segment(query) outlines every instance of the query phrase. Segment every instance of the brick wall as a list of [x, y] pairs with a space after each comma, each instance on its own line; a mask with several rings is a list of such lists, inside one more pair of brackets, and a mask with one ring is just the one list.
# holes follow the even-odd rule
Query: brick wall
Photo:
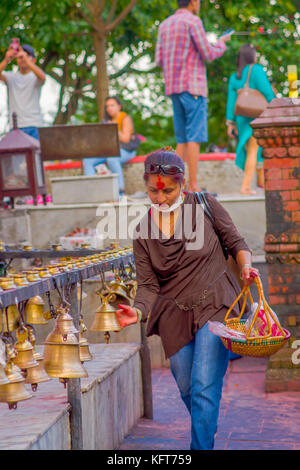
[[279, 317], [282, 326], [291, 332], [291, 337], [286, 346], [270, 358], [266, 378], [266, 392], [291, 391], [300, 391], [300, 365], [292, 362], [293, 344], [296, 339], [300, 339], [300, 104], [290, 99], [274, 99], [263, 114], [252, 123], [254, 135], [263, 149], [265, 181], [266, 225], [265, 243], [264, 247], [268, 266], [269, 304]]

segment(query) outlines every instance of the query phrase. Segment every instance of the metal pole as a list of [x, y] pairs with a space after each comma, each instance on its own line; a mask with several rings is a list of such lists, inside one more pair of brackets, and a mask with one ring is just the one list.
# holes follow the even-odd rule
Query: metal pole
[[[70, 419], [71, 448], [73, 450], [83, 450], [82, 406], [81, 385], [81, 378], [76, 378], [74, 379], [69, 379], [67, 383], [68, 399], [71, 406]], [[79, 315], [77, 295], [77, 283], [72, 283], [70, 289], [70, 294], [69, 301], [71, 305], [70, 310], [70, 315], [72, 315], [75, 327], [79, 330]]]
[[142, 379], [143, 391], [144, 413], [144, 417], [149, 419], [153, 419], [153, 409], [152, 386], [151, 363], [149, 347], [148, 347], [145, 328], [145, 323], [141, 322], [140, 325], [141, 335], [141, 339], [142, 347], [140, 353], [142, 365]]

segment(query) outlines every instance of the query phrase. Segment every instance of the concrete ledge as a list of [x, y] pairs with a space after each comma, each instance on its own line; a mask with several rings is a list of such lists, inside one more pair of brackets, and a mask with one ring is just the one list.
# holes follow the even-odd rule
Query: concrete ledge
[[52, 199], [54, 204], [65, 204], [88, 203], [100, 203], [109, 200], [116, 201], [119, 199], [118, 176], [117, 174], [110, 174], [108, 175], [82, 176], [57, 177], [51, 179], [52, 191]]
[[[140, 368], [140, 344], [98, 344], [90, 345], [90, 350], [94, 356], [94, 360], [84, 363], [90, 377], [81, 380], [82, 386], [83, 434], [84, 449], [114, 449], [121, 443], [125, 436], [143, 413], [141, 373]], [[7, 403], [0, 403], [0, 450], [70, 450], [70, 434], [69, 415], [70, 407], [67, 400], [67, 391], [57, 379], [52, 379], [48, 382], [41, 383], [31, 399], [19, 402], [16, 410], [9, 410]], [[37, 346], [36, 349], [42, 352], [43, 348]], [[28, 384], [26, 388], [31, 389]]]

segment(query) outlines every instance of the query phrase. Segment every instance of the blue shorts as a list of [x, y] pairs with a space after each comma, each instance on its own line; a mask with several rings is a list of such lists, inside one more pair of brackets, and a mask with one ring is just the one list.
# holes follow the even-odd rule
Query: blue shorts
[[173, 116], [174, 130], [176, 137], [177, 143], [198, 142], [208, 142], [207, 109], [207, 100], [205, 97], [192, 95], [188, 92], [184, 92], [182, 93], [169, 95], [171, 96], [173, 107]]

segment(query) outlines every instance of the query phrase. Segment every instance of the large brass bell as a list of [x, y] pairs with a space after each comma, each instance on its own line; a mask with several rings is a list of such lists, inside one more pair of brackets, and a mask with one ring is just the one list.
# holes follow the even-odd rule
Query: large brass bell
[[12, 305], [7, 307], [5, 312], [1, 315], [0, 316], [0, 330], [4, 332], [8, 332], [9, 331], [11, 332], [17, 329], [19, 325], [20, 315], [17, 305]]
[[38, 362], [34, 359], [33, 352], [33, 347], [28, 339], [28, 331], [23, 325], [16, 330], [16, 335], [17, 341], [14, 346], [16, 352], [16, 356], [14, 360], [15, 365], [16, 365], [21, 369], [25, 370], [29, 368], [37, 366]]
[[30, 298], [27, 303], [26, 306], [25, 310], [26, 314], [26, 319], [27, 323], [32, 324], [36, 324], [40, 325], [47, 324], [47, 321], [44, 314], [44, 303], [43, 299], [39, 296], [37, 294], [37, 296]]
[[96, 310], [94, 320], [92, 325], [90, 329], [92, 331], [100, 331], [105, 332], [106, 343], [108, 343], [110, 338], [109, 331], [120, 331], [122, 328], [118, 322], [117, 318], [115, 314], [116, 310], [109, 302], [109, 301], [114, 299], [114, 294], [110, 294], [104, 297], [99, 291], [98, 294], [102, 298], [102, 303], [98, 309]]
[[17, 409], [17, 403], [20, 401], [26, 400], [32, 397], [32, 396], [26, 388], [25, 385], [25, 381], [20, 369], [14, 364], [15, 352], [11, 345], [6, 345], [7, 350], [7, 354], [8, 360], [5, 369], [5, 373], [8, 380], [8, 383], [0, 385], [0, 402], [4, 402], [8, 403], [9, 409]]
[[59, 378], [66, 386], [66, 381], [70, 378], [79, 378], [88, 376], [87, 372], [80, 360], [80, 354], [79, 341], [74, 333], [70, 331], [71, 330], [78, 332], [74, 326], [69, 325], [69, 331], [70, 332], [66, 333], [66, 325], [64, 321], [60, 321], [60, 315], [66, 317], [65, 312], [62, 312], [58, 317], [53, 331], [48, 335], [44, 343], [44, 359], [43, 364], [46, 372], [49, 376]]
[[5, 373], [4, 367], [0, 362], [0, 386], [6, 384], [10, 383]]
[[81, 318], [80, 323], [79, 339], [80, 353], [80, 361], [83, 362], [89, 361], [93, 359], [93, 357], [89, 349], [89, 344], [87, 340], [83, 335], [87, 330], [86, 326], [84, 324], [82, 319]]
[[35, 350], [35, 340], [36, 340], [33, 327], [26, 325], [28, 329], [28, 334], [29, 340], [33, 347], [33, 355], [38, 364], [37, 366], [30, 368], [26, 370], [25, 379], [25, 383], [31, 384], [32, 391], [36, 391], [39, 383], [45, 382], [51, 380], [44, 368], [42, 361], [43, 361], [43, 357], [40, 353]]

